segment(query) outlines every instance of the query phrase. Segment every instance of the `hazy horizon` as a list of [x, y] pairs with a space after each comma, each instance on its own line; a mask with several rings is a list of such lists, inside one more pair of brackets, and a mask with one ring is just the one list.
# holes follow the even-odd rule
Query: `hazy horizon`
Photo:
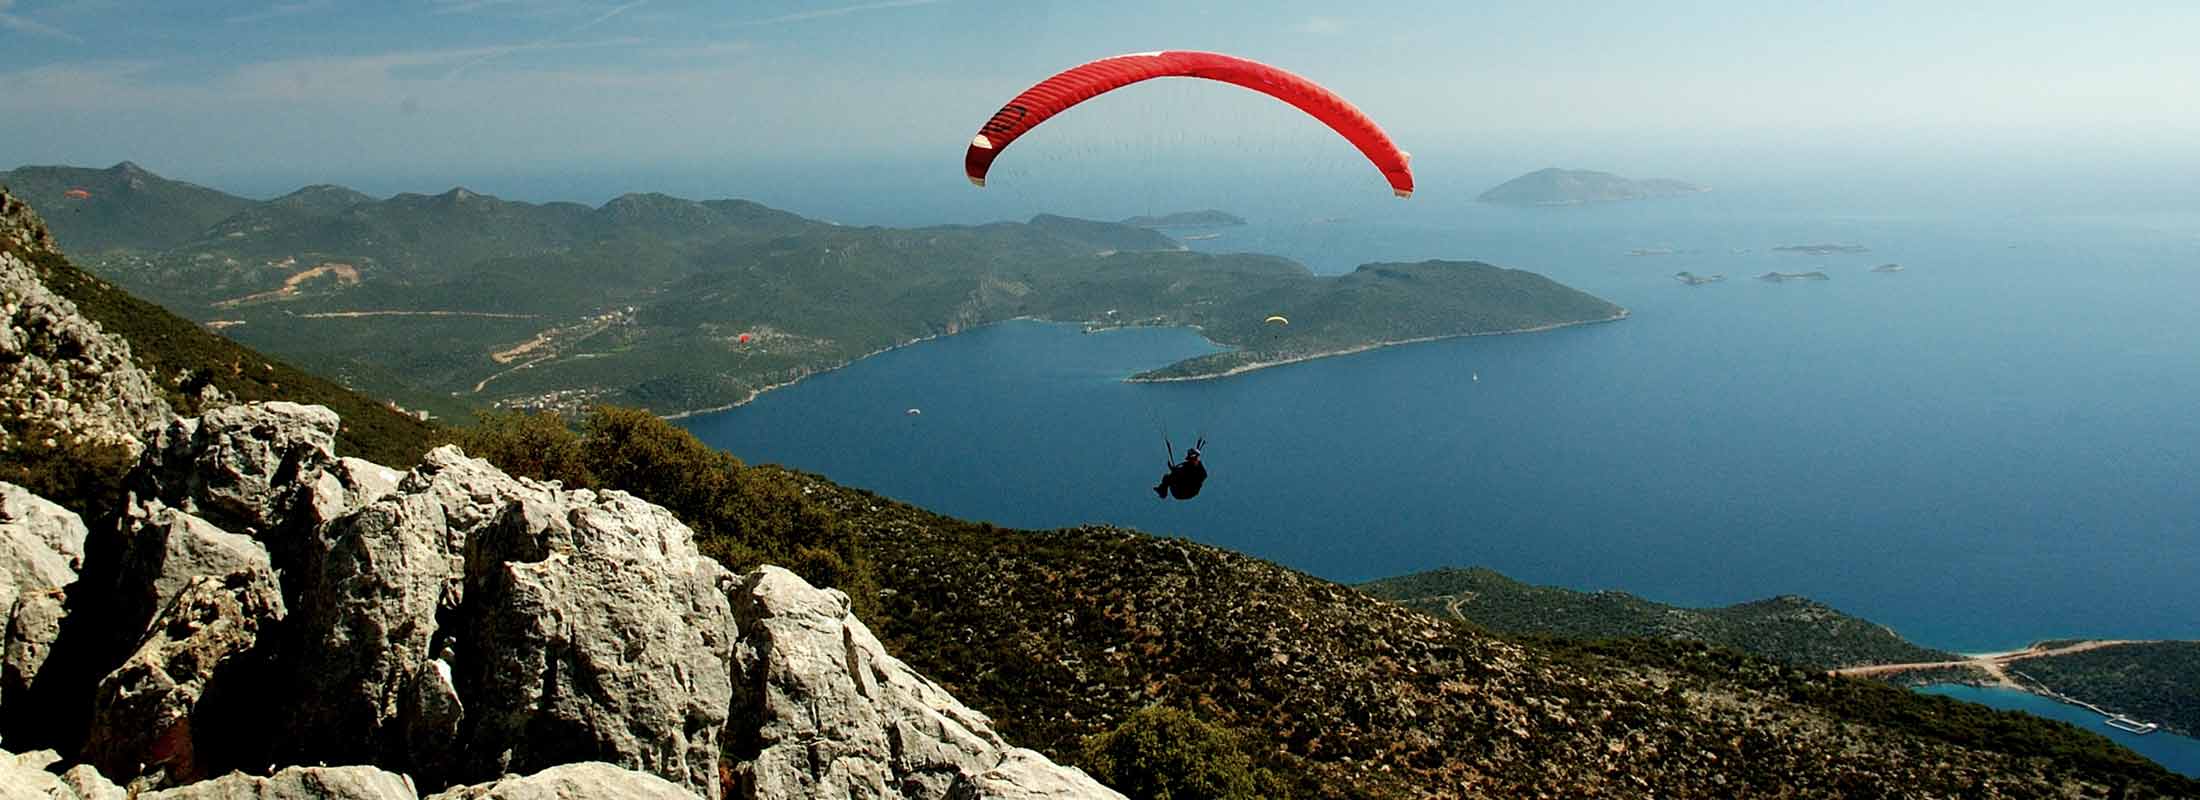
[[[1267, 60], [1334, 87], [1382, 123], [1430, 178], [1426, 191], [1471, 195], [1508, 176], [1553, 165], [1726, 184], [1942, 169], [1974, 176], [2036, 175], [2050, 185], [2100, 174], [2156, 175], [2163, 184], [2200, 177], [2200, 98], [2179, 75], [2200, 74], [2200, 59], [2177, 35], [2200, 24], [2200, 9], [2170, 4], [2121, 16], [2019, 4], [1985, 13], [1872, 6], [1793, 10], [1726, 2], [1685, 16], [1590, 4], [1530, 9], [1464, 9], [1434, 2], [1340, 11], [1318, 3], [1220, 3], [1190, 10], [1150, 2], [1098, 12], [1073, 4], [909, 0], [753, 3], [735, 7], [675, 0], [435, 0], [363, 7], [322, 0], [212, 3], [186, 8], [107, 2], [0, 1], [0, 162], [103, 165], [129, 159], [168, 176], [260, 197], [323, 181], [376, 193], [440, 191], [456, 183], [517, 199], [598, 202], [623, 190], [739, 197], [740, 186], [705, 192], [717, 181], [798, 179], [802, 165], [904, 165], [909, 175], [882, 182], [882, 191], [912, 187], [959, 180], [959, 152], [973, 129], [1010, 95], [1053, 72], [1102, 55], [1170, 47], [1229, 51]], [[1204, 156], [1264, 164], [1229, 168], [1252, 175], [1306, 173], [1345, 188], [1381, 184], [1335, 137], [1272, 99], [1206, 81], [1161, 81], [1106, 96], [1052, 122], [1001, 162], [1038, 180], [1117, 175]], [[644, 185], [647, 176], [685, 176], [693, 187]]]

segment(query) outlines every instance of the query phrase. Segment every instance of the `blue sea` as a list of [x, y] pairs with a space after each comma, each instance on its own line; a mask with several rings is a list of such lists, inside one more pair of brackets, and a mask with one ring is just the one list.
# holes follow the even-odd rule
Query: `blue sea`
[[2082, 729], [2098, 733], [2175, 771], [2189, 776], [2200, 777], [2200, 740], [2164, 733], [2137, 735], [2106, 726], [2099, 714], [2031, 693], [2003, 688], [1943, 684], [1922, 687], [1919, 691], [1951, 697], [2000, 709], [2021, 711], [2070, 723]]
[[[1455, 565], [1485, 565], [1522, 580], [1700, 607], [1798, 593], [1887, 625], [1918, 643], [1962, 652], [2009, 649], [2050, 637], [2200, 638], [2200, 414], [2200, 204], [1983, 186], [1904, 193], [1900, 185], [1740, 185], [1698, 196], [1578, 208], [1495, 208], [1433, 191], [1407, 202], [1350, 202], [1267, 193], [1253, 203], [1100, 199], [1060, 211], [1105, 217], [1217, 205], [1250, 218], [1193, 248], [1285, 254], [1328, 274], [1383, 260], [1475, 259], [1538, 272], [1631, 309], [1629, 320], [1527, 335], [1480, 337], [1395, 347], [1197, 383], [1129, 384], [1124, 376], [1214, 349], [1192, 331], [1144, 329], [1088, 335], [1068, 325], [1013, 322], [886, 353], [684, 425], [748, 461], [785, 463], [952, 515], [1035, 529], [1101, 521], [1221, 545], [1344, 583]], [[1159, 502], [1148, 489], [1162, 470], [1164, 431], [1179, 446], [1204, 433], [1212, 479], [1195, 502]], [[1861, 244], [1868, 254], [1818, 256], [1775, 251], [1779, 245]], [[1756, 274], [1822, 270], [1830, 281], [1765, 282]], [[1728, 276], [1722, 283], [1688, 287], [1671, 277], [1679, 271]], [[932, 216], [959, 210], [946, 200], [922, 205]]]

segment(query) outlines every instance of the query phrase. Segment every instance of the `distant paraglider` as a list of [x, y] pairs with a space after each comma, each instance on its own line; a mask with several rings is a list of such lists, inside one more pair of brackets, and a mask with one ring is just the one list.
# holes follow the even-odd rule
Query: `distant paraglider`
[[744, 344], [751, 342], [751, 334], [743, 333], [737, 337], [737, 342]]
[[1398, 197], [1409, 197], [1415, 188], [1409, 158], [1375, 122], [1337, 94], [1304, 78], [1271, 66], [1224, 54], [1193, 51], [1164, 51], [1115, 56], [1077, 66], [1038, 83], [1009, 101], [983, 125], [966, 150], [966, 175], [973, 184], [983, 187], [990, 166], [1007, 146], [1045, 120], [1093, 97], [1135, 83], [1162, 77], [1192, 77], [1229, 83], [1273, 96], [1311, 115], [1347, 139], [1380, 170]]
[[1284, 326], [1289, 326], [1289, 320], [1281, 315], [1270, 315], [1264, 321], [1265, 324]]
[[66, 190], [62, 195], [66, 198], [79, 200], [88, 199], [93, 195], [86, 189], [78, 187]]

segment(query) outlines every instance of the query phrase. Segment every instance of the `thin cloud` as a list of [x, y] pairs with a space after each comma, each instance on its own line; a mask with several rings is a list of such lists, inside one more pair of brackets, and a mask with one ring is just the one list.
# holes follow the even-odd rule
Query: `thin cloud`
[[8, 12], [14, 4], [14, 0], [0, 0], [0, 28], [27, 34], [59, 39], [72, 42], [81, 43], [82, 39], [59, 28]]
[[789, 23], [843, 16], [870, 11], [932, 5], [945, 0], [880, 0], [882, 1], [856, 5], [799, 12], [768, 18], [744, 21], [739, 24], [747, 25], [768, 25]]
[[298, 0], [294, 2], [279, 2], [262, 11], [230, 17], [226, 21], [232, 24], [245, 24], [287, 17], [298, 16], [328, 9], [334, 7], [334, 0]]
[[471, 69], [489, 61], [520, 51], [542, 49], [615, 18], [632, 9], [647, 4], [651, 0], [634, 0], [618, 6], [556, 35], [526, 44], [494, 49], [480, 56], [459, 65], [445, 76], [445, 80], [458, 78]]

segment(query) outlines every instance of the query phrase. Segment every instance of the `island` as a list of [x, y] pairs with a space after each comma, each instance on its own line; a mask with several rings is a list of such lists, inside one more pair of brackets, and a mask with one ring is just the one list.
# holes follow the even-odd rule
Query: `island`
[[1880, 273], [1894, 273], [1904, 271], [1904, 267], [1897, 263], [1882, 264], [1871, 269], [1871, 272]]
[[[1437, 338], [1532, 331], [1623, 318], [1625, 309], [1532, 273], [1459, 260], [1367, 265], [1348, 275], [1320, 275], [1290, 259], [1250, 253], [1200, 253], [1149, 227], [1047, 214], [1016, 221], [909, 228], [840, 226], [741, 200], [692, 200], [660, 194], [628, 194], [598, 206], [510, 201], [461, 188], [377, 199], [336, 187], [317, 187], [264, 203], [230, 197], [123, 166], [119, 172], [57, 167], [31, 176], [56, 194], [79, 184], [130, 206], [149, 229], [73, 212], [53, 224], [99, 274], [229, 337], [404, 405], [455, 418], [483, 406], [577, 412], [599, 402], [634, 406], [667, 416], [718, 409], [891, 349], [1012, 320], [1052, 321], [1097, 331], [1130, 326], [1192, 327], [1226, 350], [1134, 376], [1140, 380], [1213, 378], [1254, 368]], [[1154, 219], [1222, 221], [1221, 211]], [[1288, 327], [1262, 323], [1278, 313], [1293, 321]]]
[[1714, 274], [1706, 276], [1699, 276], [1687, 271], [1676, 272], [1675, 278], [1686, 284], [1694, 286], [1724, 281], [1726, 277], [1722, 274]]
[[1672, 179], [1630, 179], [1609, 173], [1594, 171], [1544, 168], [1513, 179], [1486, 191], [1477, 197], [1480, 202], [1503, 205], [1528, 206], [1566, 206], [1673, 196], [1707, 192], [1708, 188]]
[[1773, 271], [1757, 276], [1760, 281], [1779, 282], [1794, 280], [1831, 280], [1824, 271], [1797, 272], [1783, 272]]
[[1777, 252], [1819, 256], [1851, 254], [1861, 254], [1870, 252], [1866, 246], [1851, 244], [1809, 244], [1805, 245], [1786, 245], [1773, 248]]
[[[1132, 280], [1132, 285], [1147, 284], [1150, 323], [1196, 326], [1210, 341], [1231, 349], [1133, 375], [1128, 381], [1146, 382], [1212, 379], [1264, 368], [1392, 346], [1458, 337], [1526, 333], [1625, 319], [1628, 310], [1533, 273], [1476, 262], [1430, 260], [1416, 263], [1369, 264], [1340, 276], [1317, 276], [1292, 263], [1290, 272], [1240, 273], [1228, 277], [1240, 290], [1213, 296], [1213, 301], [1167, 311], [1171, 291], [1143, 276]], [[1283, 315], [1292, 321], [1288, 327], [1264, 324], [1268, 315]]]
[[1223, 211], [1210, 209], [1208, 210], [1177, 212], [1155, 216], [1135, 216], [1123, 219], [1121, 224], [1145, 228], [1220, 227], [1245, 225], [1247, 220]]
[[1655, 247], [1653, 248], [1638, 248], [1629, 250], [1627, 255], [1634, 257], [1657, 256], [1676, 255], [1682, 252], [1671, 248]]

